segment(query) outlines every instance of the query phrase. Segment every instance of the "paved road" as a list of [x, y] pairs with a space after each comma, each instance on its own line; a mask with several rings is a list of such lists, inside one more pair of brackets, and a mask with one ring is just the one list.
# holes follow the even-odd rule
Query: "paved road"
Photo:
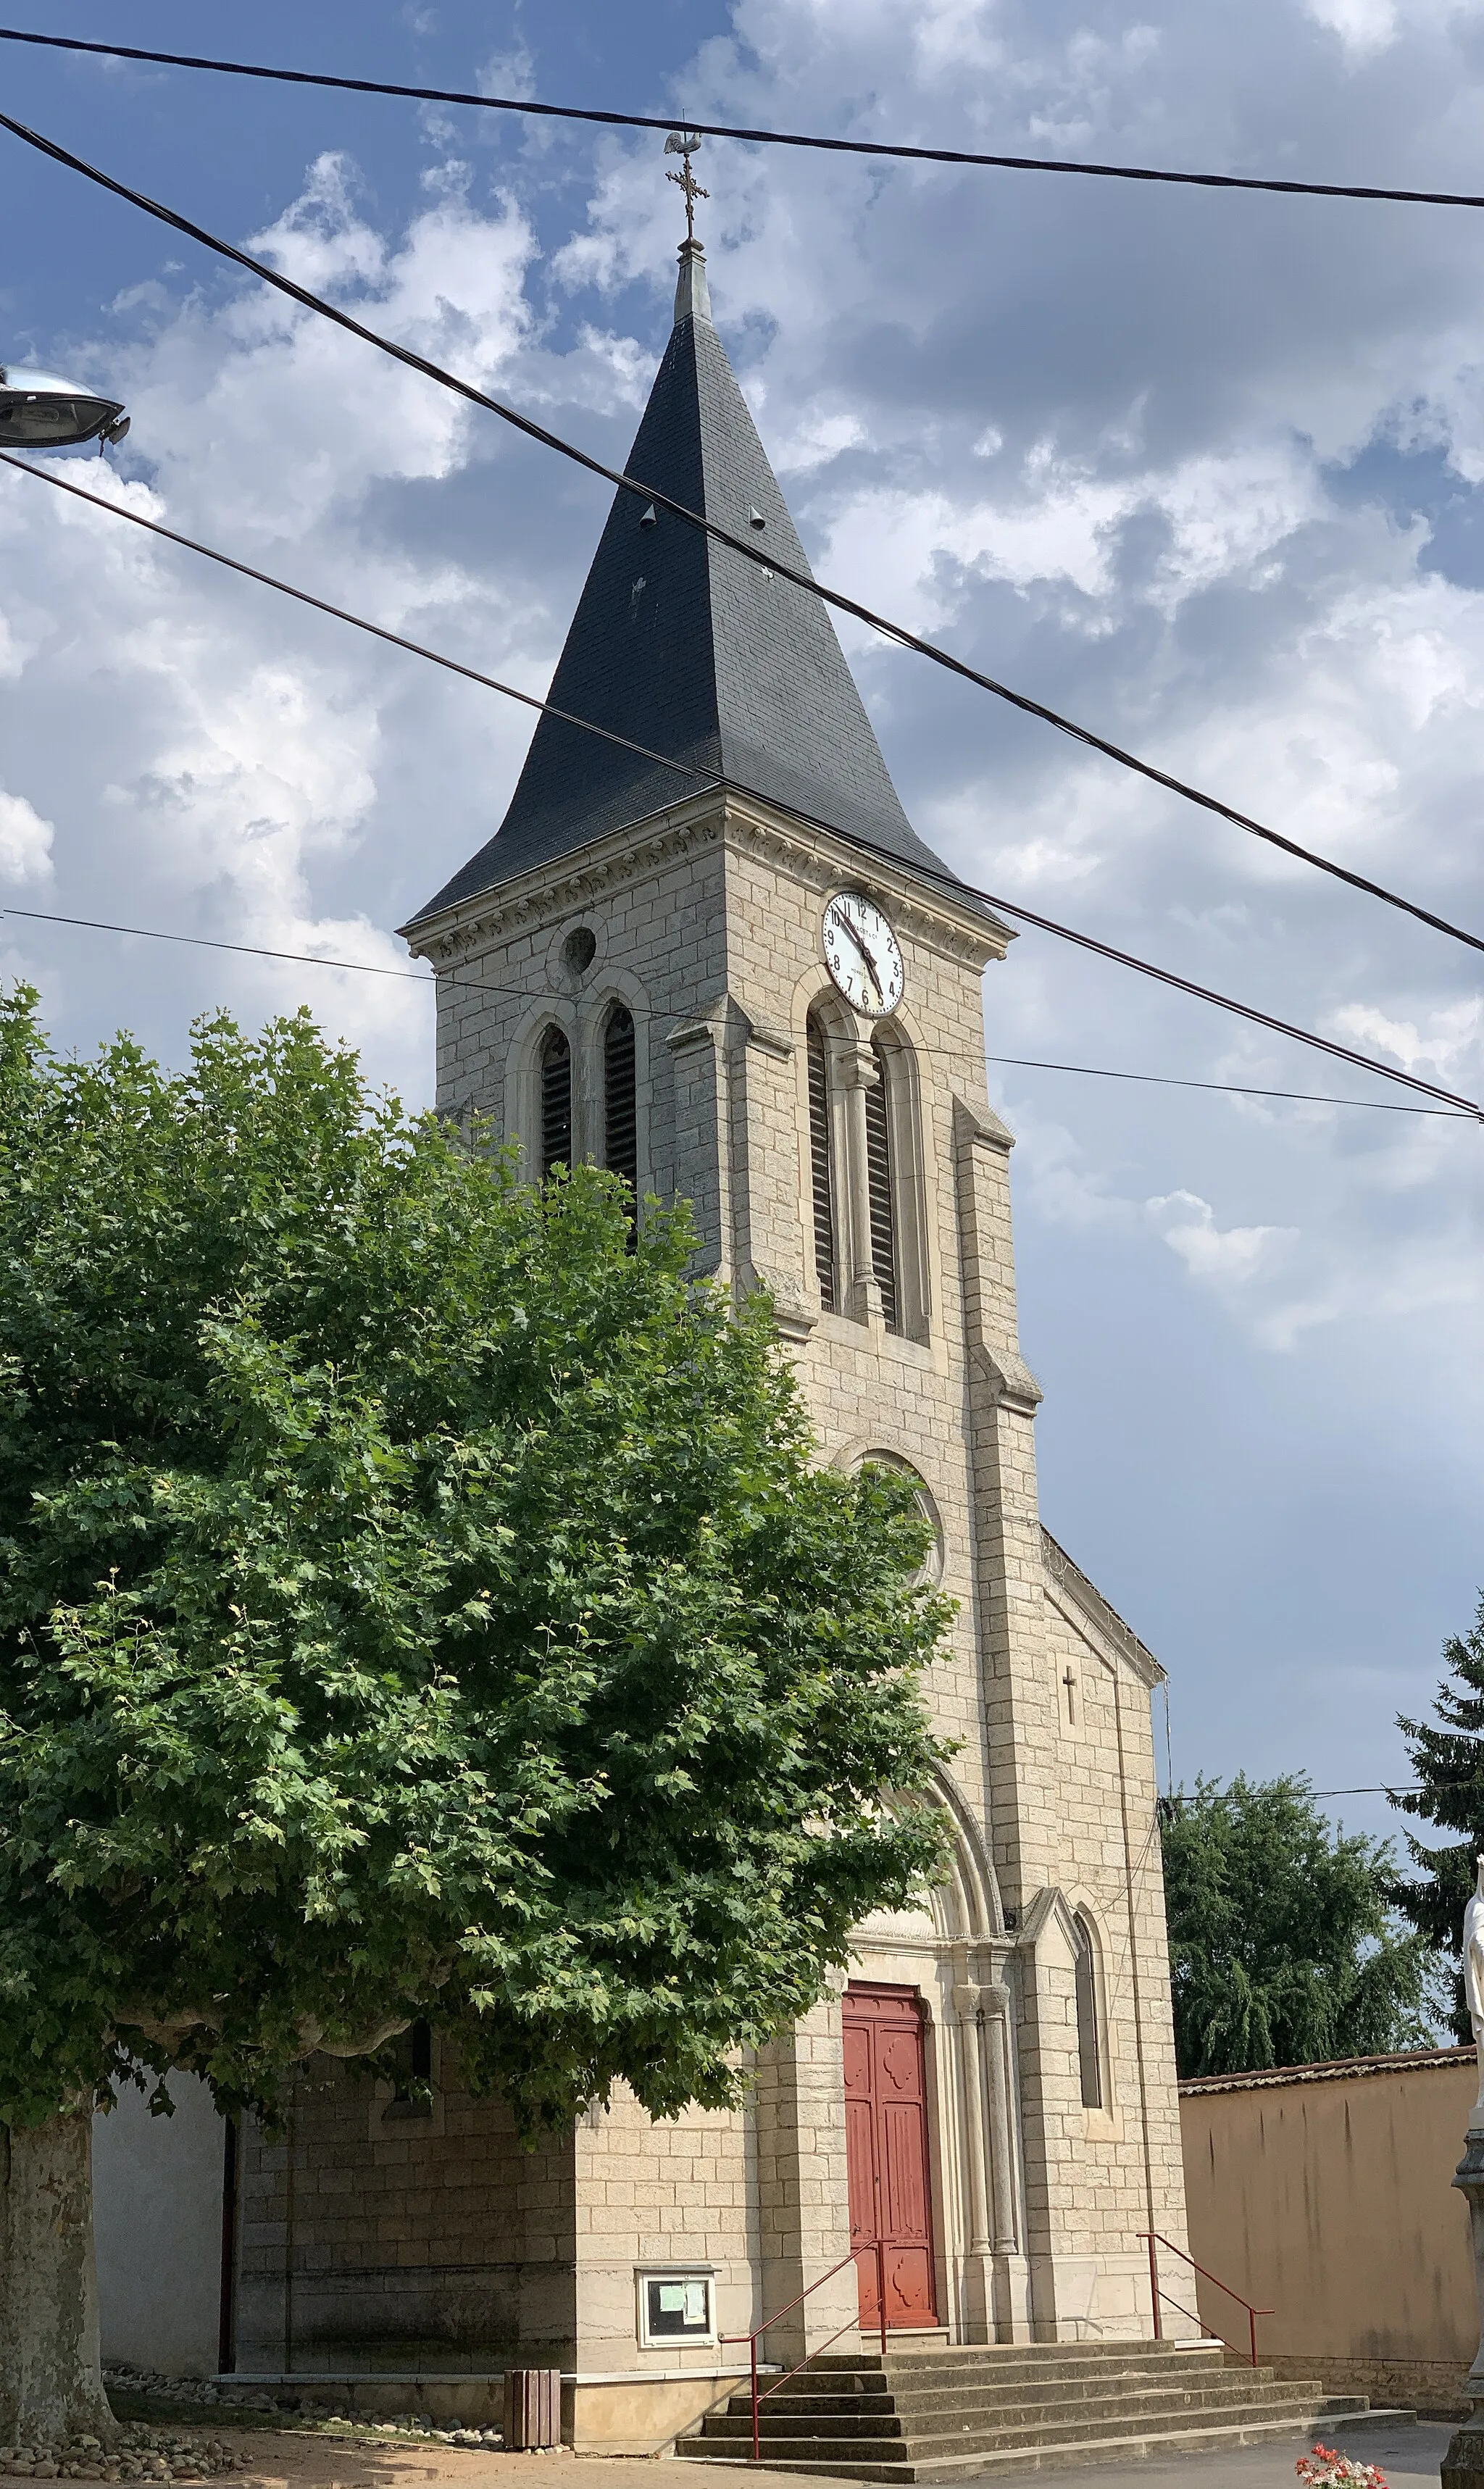
[[[1168, 2489], [1179, 2473], [1197, 2489], [1297, 2489], [1295, 2464], [1305, 2444], [1297, 2433], [1295, 2439], [1207, 2454], [1082, 2467], [1057, 2474], [995, 2473], [994, 2489]], [[1441, 2457], [1452, 2433], [1452, 2424], [1419, 2423], [1404, 2427], [1374, 2426], [1347, 2432], [1341, 2421], [1314, 2432], [1360, 2461], [1380, 2465], [1391, 2489], [1436, 2489]], [[974, 2489], [973, 2478], [965, 2475], [960, 2489]]]

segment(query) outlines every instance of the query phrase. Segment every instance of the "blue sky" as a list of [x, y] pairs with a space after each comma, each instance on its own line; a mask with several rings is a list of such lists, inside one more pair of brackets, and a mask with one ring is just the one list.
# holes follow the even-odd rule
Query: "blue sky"
[[[1484, 925], [1484, 215], [1194, 194], [1021, 177], [895, 169], [715, 145], [701, 159], [716, 312], [818, 570], [988, 669], [1461, 922]], [[1394, 1713], [1429, 1702], [1442, 1637], [1470, 1619], [1481, 1559], [1480, 1138], [1467, 1128], [1377, 1113], [1264, 1104], [991, 1067], [992, 1093], [1013, 1130], [1024, 1346], [1047, 1392], [1038, 1428], [1048, 1524], [1170, 1668], [1175, 1773], [1308, 1769], [1322, 1789], [1401, 1774]], [[390, 932], [498, 823], [528, 730], [499, 704], [6, 477], [0, 488], [0, 901], [395, 965]], [[716, 5], [263, 5], [216, 32], [181, 0], [74, 0], [32, 17], [50, 30], [491, 91], [992, 148], [1473, 188], [1484, 157], [1484, 7], [1435, 0], [743, 0]], [[112, 486], [135, 505], [539, 692], [605, 514], [602, 492], [9, 141], [0, 142], [0, 351], [116, 381], [135, 418]], [[526, 405], [618, 462], [667, 330], [677, 216], [655, 140], [6, 51], [7, 109]], [[854, 637], [846, 643], [916, 825], [961, 872], [1199, 979], [1479, 1096], [1484, 1007], [1471, 955], [1263, 850], [911, 660]], [[305, 996], [414, 1099], [432, 1078], [427, 999], [407, 987], [25, 925], [0, 925], [0, 970], [36, 977], [62, 1040], [86, 1047], [122, 1021], [174, 1058], [194, 1012], [223, 1000], [249, 1020]], [[990, 1050], [1359, 1096], [1371, 1085], [1027, 932], [985, 987]], [[1389, 1828], [1384, 1800], [1336, 1803], [1347, 1822]]]

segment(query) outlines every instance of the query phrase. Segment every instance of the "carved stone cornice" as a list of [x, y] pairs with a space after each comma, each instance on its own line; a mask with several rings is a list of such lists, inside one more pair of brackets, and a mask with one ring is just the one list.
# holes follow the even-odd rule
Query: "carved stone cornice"
[[925, 885], [912, 868], [734, 791], [710, 789], [593, 842], [555, 866], [540, 867], [400, 930], [412, 952], [439, 967], [452, 965], [521, 931], [554, 923], [688, 852], [721, 844], [762, 858], [823, 896], [844, 884], [863, 889], [888, 908], [898, 929], [949, 957], [977, 969], [1005, 957], [1013, 932], [985, 909]]
[[962, 962], [980, 968], [1005, 957], [1013, 932], [981, 907], [925, 884], [909, 865], [853, 844], [751, 799], [728, 793], [726, 828], [728, 843], [783, 867], [823, 897], [845, 883], [885, 903], [896, 929]]
[[681, 855], [719, 843], [724, 825], [722, 811], [710, 796], [693, 799], [594, 842], [556, 867], [538, 868], [400, 930], [414, 956], [427, 958], [435, 968], [444, 967], [530, 928], [554, 923]]

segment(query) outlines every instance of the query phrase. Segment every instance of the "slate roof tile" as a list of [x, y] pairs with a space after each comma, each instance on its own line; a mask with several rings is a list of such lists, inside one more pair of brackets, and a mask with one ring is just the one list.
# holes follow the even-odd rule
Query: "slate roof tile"
[[[831, 825], [899, 862], [945, 870], [908, 823], [824, 604], [788, 581], [763, 571], [662, 508], [644, 525], [642, 501], [617, 491], [550, 689], [553, 703], [705, 773]], [[693, 288], [683, 276], [675, 324], [625, 471], [741, 535], [760, 513], [757, 542], [806, 573], [808, 560], [717, 331], [705, 311], [703, 272]], [[698, 791], [698, 783], [544, 714], [539, 722], [500, 829], [419, 913], [419, 921]]]

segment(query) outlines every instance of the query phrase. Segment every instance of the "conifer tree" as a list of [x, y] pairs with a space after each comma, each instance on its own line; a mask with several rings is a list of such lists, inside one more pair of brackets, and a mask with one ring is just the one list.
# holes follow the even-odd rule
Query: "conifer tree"
[[1475, 1881], [1475, 1856], [1484, 1846], [1484, 1596], [1481, 1592], [1474, 1627], [1464, 1636], [1449, 1637], [1442, 1651], [1452, 1677], [1440, 1683], [1431, 1723], [1398, 1717], [1418, 1788], [1396, 1799], [1402, 1811], [1461, 1837], [1435, 1848], [1407, 1833], [1407, 1845], [1418, 1874], [1397, 1883], [1394, 1899], [1403, 1914], [1454, 1962], [1451, 2021], [1457, 2038], [1466, 2044], [1472, 2036], [1464, 1998], [1460, 1964], [1462, 1917]]

